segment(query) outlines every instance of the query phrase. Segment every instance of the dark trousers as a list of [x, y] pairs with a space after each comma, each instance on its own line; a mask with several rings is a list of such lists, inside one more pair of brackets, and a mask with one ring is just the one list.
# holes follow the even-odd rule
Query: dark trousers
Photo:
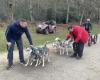
[[73, 43], [74, 56], [77, 56], [82, 57], [83, 56], [84, 44], [83, 42], [79, 42], [77, 43]]
[[24, 62], [23, 47], [23, 44], [21, 39], [17, 40], [11, 40], [11, 46], [7, 48], [8, 50], [8, 54], [7, 58], [8, 60], [8, 64], [11, 65], [13, 64], [13, 53], [15, 42], [17, 45], [17, 47], [19, 51], [19, 56], [20, 62]]

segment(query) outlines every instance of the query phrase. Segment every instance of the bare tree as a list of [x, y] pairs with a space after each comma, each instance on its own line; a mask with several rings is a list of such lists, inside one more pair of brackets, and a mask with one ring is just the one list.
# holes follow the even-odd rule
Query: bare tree
[[[55, 19], [57, 22], [58, 20], [62, 21], [61, 19], [67, 18], [66, 19], [67, 24], [70, 19], [75, 19], [76, 17], [80, 24], [81, 24], [84, 19], [85, 18], [90, 17], [92, 20], [97, 21], [95, 20], [100, 20], [100, 0], [0, 0], [0, 18], [1, 20], [3, 16], [7, 16], [8, 17], [9, 15], [9, 20], [12, 21], [14, 19], [22, 18], [24, 17], [31, 20], [32, 21], [34, 20], [32, 19], [39, 20], [45, 20], [47, 19], [47, 15], [51, 13], [48, 13], [49, 8], [50, 9], [52, 14], [51, 15], [51, 19]], [[68, 17], [71, 16], [71, 18]], [[7, 4], [4, 4], [5, 3]]]
[[33, 15], [32, 6], [32, 0], [29, 0], [29, 8], [30, 16], [30, 20], [33, 21], [33, 18], [32, 13]]
[[69, 0], [67, 0], [67, 12], [66, 23], [70, 22], [69, 21], [69, 14], [70, 8], [70, 4]]
[[14, 17], [14, 9], [16, 0], [8, 0], [8, 4], [9, 16], [9, 20], [12, 21], [13, 21]]

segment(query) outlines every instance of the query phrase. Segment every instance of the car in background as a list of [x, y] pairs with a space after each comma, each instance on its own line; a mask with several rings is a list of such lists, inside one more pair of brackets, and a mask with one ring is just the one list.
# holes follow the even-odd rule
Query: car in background
[[43, 22], [37, 25], [36, 32], [39, 33], [44, 34], [55, 33], [56, 31], [56, 22], [54, 21], [45, 21], [47, 22]]

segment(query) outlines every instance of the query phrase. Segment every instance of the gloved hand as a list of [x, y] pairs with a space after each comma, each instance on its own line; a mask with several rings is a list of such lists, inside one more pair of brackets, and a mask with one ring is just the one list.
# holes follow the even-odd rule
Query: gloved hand
[[33, 45], [29, 45], [29, 47], [35, 47]]
[[11, 42], [7, 42], [7, 46], [10, 47], [12, 45]]
[[76, 46], [77, 46], [77, 42], [72, 43]]

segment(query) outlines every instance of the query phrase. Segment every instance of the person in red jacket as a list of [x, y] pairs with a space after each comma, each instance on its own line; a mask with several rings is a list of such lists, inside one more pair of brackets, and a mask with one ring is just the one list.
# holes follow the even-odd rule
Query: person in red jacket
[[78, 25], [71, 25], [69, 29], [70, 32], [67, 36], [66, 40], [70, 39], [68, 38], [73, 38], [74, 40], [73, 46], [74, 54], [70, 57], [77, 57], [75, 58], [79, 59], [83, 56], [84, 44], [87, 43], [88, 39], [88, 32], [82, 27]]

